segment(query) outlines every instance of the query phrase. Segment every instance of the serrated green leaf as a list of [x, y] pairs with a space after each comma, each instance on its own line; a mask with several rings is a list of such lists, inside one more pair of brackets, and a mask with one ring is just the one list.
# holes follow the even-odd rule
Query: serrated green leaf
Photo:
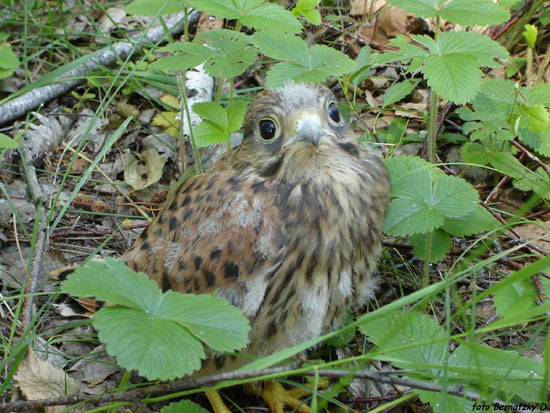
[[522, 178], [527, 174], [526, 169], [515, 157], [508, 153], [492, 151], [487, 151], [487, 154], [489, 161], [494, 168], [500, 172], [513, 178]]
[[403, 81], [395, 84], [388, 88], [384, 94], [383, 100], [384, 106], [388, 106], [393, 104], [397, 102], [405, 97], [413, 91], [420, 81], [420, 79], [407, 79]]
[[550, 83], [540, 83], [533, 86], [528, 89], [524, 88], [521, 88], [521, 92], [523, 93], [527, 100], [527, 104], [541, 104], [545, 106], [550, 106]]
[[195, 139], [197, 146], [202, 147], [220, 143], [228, 142], [232, 133], [239, 129], [246, 113], [247, 103], [243, 101], [235, 101], [225, 108], [214, 102], [203, 102], [193, 105], [193, 111], [204, 119], [194, 130]]
[[415, 157], [396, 157], [385, 160], [392, 180], [392, 200], [389, 206], [384, 225], [384, 232], [393, 235], [408, 235], [429, 232], [441, 226], [446, 218], [460, 217], [470, 213], [478, 203], [478, 195], [474, 188], [463, 179], [445, 175], [444, 173], [422, 159]]
[[546, 172], [542, 168], [538, 167], [536, 171], [532, 171], [526, 168], [526, 174], [521, 178], [514, 179], [513, 183], [514, 187], [523, 191], [534, 191], [540, 198], [545, 199], [550, 199], [550, 178]]
[[142, 273], [135, 273], [121, 262], [108, 258], [103, 262], [93, 261], [79, 268], [62, 283], [62, 291], [75, 296], [89, 297], [94, 296], [109, 303], [109, 307], [102, 308], [94, 317], [94, 325], [99, 331], [100, 340], [106, 343], [109, 354], [115, 355], [120, 365], [130, 370], [134, 369], [150, 379], [172, 379], [189, 373], [200, 368], [200, 360], [206, 358], [201, 341], [218, 351], [232, 351], [245, 346], [248, 338], [249, 323], [238, 308], [231, 306], [225, 299], [215, 298], [209, 295], [183, 295], [170, 290], [162, 294], [155, 282]]
[[12, 50], [10, 46], [5, 44], [0, 44], [0, 69], [9, 70], [15, 69], [19, 64], [19, 60], [16, 54]]
[[392, 4], [423, 18], [440, 17], [454, 23], [464, 25], [489, 25], [501, 23], [509, 19], [509, 13], [506, 9], [490, 0], [452, 0], [448, 1], [442, 0], [389, 0]]
[[441, 96], [458, 104], [463, 104], [468, 102], [473, 99], [479, 90], [481, 83], [482, 73], [475, 58], [471, 56], [459, 54], [448, 54], [446, 55], [432, 55], [427, 57], [423, 68], [423, 72], [430, 87]]
[[293, 35], [271, 32], [259, 32], [252, 36], [253, 43], [266, 55], [276, 59], [290, 61], [275, 64], [268, 74], [266, 80], [266, 85], [271, 88], [282, 86], [288, 81], [317, 83], [325, 80], [330, 76], [339, 76], [353, 72], [357, 64], [347, 56], [335, 49], [322, 45], [314, 45], [309, 49], [305, 41]]
[[292, 10], [292, 14], [297, 17], [302, 16], [312, 24], [317, 25], [321, 23], [321, 17], [320, 13], [316, 10], [316, 6], [319, 4], [320, 0], [298, 0], [295, 6]]
[[148, 16], [164, 15], [170, 14], [184, 10], [186, 6], [186, 2], [181, 0], [164, 0], [156, 2], [157, 1], [143, 0], [135, 0], [126, 6], [126, 13]]
[[527, 117], [528, 121], [528, 127], [530, 131], [537, 132], [541, 132], [548, 128], [550, 124], [550, 115], [545, 107], [540, 104], [535, 105], [524, 105], [522, 108], [522, 113]]
[[193, 7], [220, 18], [233, 19], [237, 19], [241, 21], [243, 25], [259, 30], [265, 29], [293, 33], [301, 32], [302, 26], [298, 20], [288, 11], [276, 4], [263, 2], [260, 0], [186, 0], [186, 3]]
[[[136, 273], [130, 270], [123, 262], [108, 258], [103, 261], [91, 261], [84, 266], [80, 266], [61, 284], [61, 292], [74, 296], [85, 297], [95, 297], [102, 301], [107, 301], [113, 305], [121, 305], [136, 309], [149, 308], [156, 312], [161, 301], [161, 293], [156, 282], [150, 279], [143, 273]], [[147, 294], [141, 294], [144, 290]]]
[[228, 126], [227, 113], [223, 106], [217, 103], [213, 102], [200, 102], [195, 104], [194, 104], [192, 108], [195, 113], [205, 120], [209, 120], [216, 124], [224, 133]]
[[227, 130], [229, 134], [239, 130], [242, 124], [247, 109], [248, 103], [244, 101], [237, 100], [230, 104], [226, 107], [228, 122]]
[[111, 355], [116, 356], [118, 364], [129, 370], [135, 369], [141, 375], [151, 379], [169, 380], [189, 374], [201, 367], [201, 360], [206, 357], [201, 343], [183, 326], [171, 320], [157, 318], [154, 313], [148, 313], [142, 310], [121, 307], [117, 308], [103, 308], [94, 315], [94, 325], [99, 331], [99, 337], [101, 341], [107, 343], [107, 352]]
[[481, 205], [476, 205], [473, 211], [464, 216], [456, 218], [446, 218], [442, 227], [442, 229], [455, 236], [466, 236], [497, 229], [501, 226], [500, 222], [494, 217]]
[[8, 136], [2, 133], [0, 133], [0, 148], [12, 148], [10, 149], [16, 148], [19, 146], [17, 141], [14, 140]]
[[524, 32], [522, 33], [526, 41], [528, 48], [534, 49], [537, 38], [537, 30], [536, 26], [530, 24], [526, 24]]
[[[456, 31], [442, 33], [437, 42], [437, 53], [446, 54], [459, 53], [475, 57], [481, 66], [493, 67], [500, 67], [500, 63], [496, 62], [495, 59], [507, 60], [509, 57], [507, 50], [497, 42], [496, 42], [489, 37], [476, 32]], [[411, 36], [415, 39], [419, 36]]]
[[427, 245], [428, 233], [412, 234], [414, 235], [409, 236], [409, 241], [413, 248], [414, 253], [424, 261], [435, 262], [441, 261], [445, 258], [451, 247], [451, 238], [448, 233], [440, 229], [433, 230], [430, 246], [430, 255], [428, 258], [426, 249]]
[[501, 23], [509, 20], [510, 14], [505, 8], [491, 0], [450, 0], [441, 10], [440, 15], [442, 18], [456, 24], [472, 26], [477, 25], [492, 25]]
[[160, 411], [160, 413], [208, 413], [208, 411], [197, 404], [192, 402], [188, 400], [182, 400], [182, 401], [171, 403], [167, 406], [163, 407]]
[[[368, 335], [371, 341], [375, 343], [380, 350], [384, 352], [385, 358], [400, 368], [407, 369], [413, 369], [428, 365], [438, 365], [442, 364], [445, 356], [447, 343], [445, 330], [439, 326], [435, 320], [427, 315], [415, 312], [396, 312], [372, 322], [361, 323], [359, 328], [362, 333]], [[438, 371], [434, 369], [432, 374], [436, 375]]]
[[196, 145], [199, 147], [204, 147], [216, 144], [228, 142], [230, 139], [230, 135], [226, 134], [224, 129], [212, 122], [204, 119], [201, 123], [194, 128], [194, 134]]

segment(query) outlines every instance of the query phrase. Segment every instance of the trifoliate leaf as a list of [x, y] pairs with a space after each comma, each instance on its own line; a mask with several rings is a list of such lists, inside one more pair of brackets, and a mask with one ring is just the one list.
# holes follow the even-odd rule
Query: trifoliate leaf
[[211, 30], [203, 32], [197, 36], [197, 41], [204, 41], [209, 45], [207, 46], [216, 52], [216, 56], [208, 59], [205, 64], [205, 71], [212, 76], [217, 77], [230, 78], [241, 74], [253, 63], [257, 55], [257, 51], [250, 43], [249, 37], [241, 33], [230, 30], [220, 30]]
[[94, 315], [94, 325], [99, 331], [100, 340], [106, 343], [109, 354], [116, 356], [120, 365], [130, 370], [135, 368], [141, 374], [150, 379], [171, 379], [188, 374], [199, 368], [205, 355], [201, 341], [218, 351], [233, 351], [247, 344], [249, 326], [248, 321], [237, 307], [229, 305], [225, 299], [215, 298], [209, 295], [183, 295], [170, 290], [162, 294], [155, 282], [142, 273], [135, 273], [121, 262], [108, 258], [103, 262], [93, 261], [79, 268], [62, 283], [62, 291], [75, 296], [92, 297], [107, 301], [110, 306], [103, 308]]
[[476, 205], [474, 209], [468, 214], [464, 216], [456, 218], [446, 218], [442, 227], [442, 229], [451, 234], [457, 236], [466, 236], [496, 229], [501, 226], [500, 222], [481, 205]]
[[276, 87], [284, 85], [288, 80], [310, 82], [315, 83], [324, 81], [330, 76], [339, 76], [352, 72], [356, 67], [356, 63], [347, 56], [335, 49], [322, 45], [315, 45], [309, 48], [304, 40], [292, 35], [279, 33], [271, 31], [254, 33], [252, 40], [262, 53], [275, 59], [289, 61], [275, 64], [267, 74], [266, 85], [270, 87]]
[[171, 403], [167, 406], [163, 407], [160, 411], [160, 413], [208, 413], [208, 411], [197, 404], [192, 402], [188, 400], [182, 400], [182, 401]]
[[427, 255], [427, 247], [428, 233], [422, 233], [409, 236], [409, 241], [413, 248], [414, 253], [424, 261], [435, 262], [441, 261], [445, 258], [451, 247], [451, 238], [448, 233], [440, 229], [437, 229], [431, 232], [430, 253], [429, 258]]
[[301, 31], [302, 27], [299, 21], [288, 11], [279, 5], [265, 2], [261, 0], [186, 0], [186, 3], [192, 7], [199, 9], [208, 14], [211, 14], [219, 18], [234, 19], [240, 20], [243, 25], [259, 30], [263, 29], [294, 33]]
[[197, 36], [194, 42], [176, 42], [158, 49], [159, 52], [175, 52], [173, 56], [160, 58], [151, 64], [150, 68], [168, 72], [176, 70], [184, 71], [203, 63], [206, 72], [215, 77], [230, 78], [241, 74], [253, 63], [258, 52], [250, 43], [249, 36], [239, 32], [221, 29], [202, 32]]
[[181, 0], [166, 0], [157, 2], [148, 0], [135, 0], [126, 6], [126, 12], [133, 14], [149, 16], [164, 15], [173, 13], [181, 11], [186, 7], [185, 2]]
[[197, 146], [201, 147], [229, 141], [232, 133], [239, 129], [246, 113], [247, 103], [243, 101], [235, 101], [225, 108], [218, 104], [213, 102], [204, 102], [193, 105], [193, 111], [204, 119], [194, 130], [195, 140]]
[[523, 33], [522, 33], [526, 41], [528, 48], [534, 49], [537, 38], [537, 30], [536, 26], [529, 24], [527, 24]]
[[321, 23], [321, 16], [319, 12], [316, 8], [320, 1], [321, 0], [298, 0], [295, 6], [292, 10], [292, 14], [296, 17], [302, 16], [312, 24], [317, 25]]
[[407, 79], [403, 81], [395, 84], [390, 87], [385, 91], [383, 100], [384, 106], [388, 106], [399, 101], [411, 93], [413, 89], [417, 86], [421, 79], [417, 79], [413, 80], [411, 79]]
[[388, 158], [385, 163], [389, 170], [392, 182], [392, 200], [389, 207], [384, 225], [384, 232], [393, 235], [407, 235], [430, 232], [441, 226], [446, 218], [452, 218], [466, 215], [472, 211], [479, 201], [478, 194], [472, 186], [462, 179], [447, 175], [427, 162], [417, 157], [406, 157]]
[[501, 23], [509, 19], [509, 12], [503, 7], [495, 3], [491, 0], [452, 0], [448, 1], [440, 0], [390, 0], [390, 3], [423, 18], [440, 17], [453, 23], [464, 25], [489, 25]]
[[18, 147], [18, 143], [7, 135], [0, 133], [0, 149], [5, 148], [16, 148]]
[[140, 190], [145, 188], [158, 181], [162, 176], [165, 160], [160, 156], [156, 150], [149, 148], [144, 151], [138, 158], [134, 158], [126, 167], [124, 171], [124, 178], [126, 183], [136, 190]]

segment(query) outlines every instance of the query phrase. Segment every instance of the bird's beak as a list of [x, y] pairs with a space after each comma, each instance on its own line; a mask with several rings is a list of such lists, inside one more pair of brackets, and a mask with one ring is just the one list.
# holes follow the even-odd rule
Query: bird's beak
[[296, 139], [298, 141], [303, 141], [311, 144], [318, 148], [321, 139], [325, 132], [322, 126], [318, 115], [305, 113], [297, 120], [296, 127], [297, 132]]

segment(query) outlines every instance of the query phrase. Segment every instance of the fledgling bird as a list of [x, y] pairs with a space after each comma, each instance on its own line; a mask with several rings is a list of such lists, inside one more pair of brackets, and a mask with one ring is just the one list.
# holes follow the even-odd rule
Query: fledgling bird
[[[147, 273], [164, 290], [172, 289], [184, 293], [214, 293], [240, 308], [251, 323], [250, 343], [245, 352], [263, 356], [313, 338], [339, 327], [346, 310], [360, 308], [372, 297], [377, 285], [374, 273], [377, 260], [381, 252], [381, 230], [390, 195], [390, 184], [387, 170], [379, 159], [359, 144], [355, 135], [340, 114], [335, 98], [325, 86], [310, 84], [288, 84], [283, 88], [260, 92], [249, 106], [244, 120], [242, 144], [224, 155], [204, 173], [189, 179], [143, 232], [124, 258], [131, 269]], [[206, 368], [224, 370], [236, 367], [240, 360], [228, 359]], [[273, 411], [282, 410], [281, 403], [266, 398]]]

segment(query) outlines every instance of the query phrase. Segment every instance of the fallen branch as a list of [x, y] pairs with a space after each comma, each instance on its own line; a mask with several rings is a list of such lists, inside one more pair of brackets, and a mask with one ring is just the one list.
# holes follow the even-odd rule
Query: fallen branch
[[[301, 368], [297, 370], [293, 366], [287, 367], [278, 367], [261, 370], [228, 372], [201, 378], [175, 381], [141, 388], [120, 393], [115, 393], [90, 396], [73, 395], [57, 398], [40, 400], [18, 401], [0, 404], [0, 411], [27, 411], [31, 409], [79, 403], [97, 404], [101, 403], [124, 402], [140, 400], [145, 403], [149, 402], [149, 398], [155, 395], [180, 392], [191, 389], [215, 385], [221, 382], [231, 380], [244, 380], [267, 376], [271, 378], [283, 376], [290, 374], [300, 374], [308, 376], [313, 376], [317, 374], [321, 377], [330, 378], [339, 378], [353, 376], [357, 378], [437, 392], [443, 391], [443, 387], [437, 384], [395, 376], [406, 372], [397, 370], [380, 371], [376, 372], [368, 370], [355, 371], [336, 369], [319, 369], [315, 372], [313, 367]], [[463, 385], [446, 386], [446, 393], [474, 401], [482, 399], [479, 394], [469, 391], [465, 391]], [[174, 397], [181, 397], [183, 394], [175, 394]], [[227, 387], [222, 384], [218, 388]]]
[[[133, 36], [128, 40], [115, 43], [97, 51], [90, 56], [86, 56], [83, 63], [53, 79], [57, 83], [35, 88], [24, 94], [0, 105], [0, 125], [13, 120], [49, 101], [66, 93], [84, 81], [83, 77], [103, 67], [112, 65], [119, 59], [123, 60], [133, 53], [142, 49], [145, 40], [156, 44], [167, 34], [161, 24], [156, 24], [145, 35], [141, 34]], [[171, 28], [169, 33], [174, 34], [183, 32], [185, 12], [180, 12], [165, 19], [166, 27]], [[201, 11], [195, 10], [188, 17], [189, 25], [194, 24], [198, 21]]]

